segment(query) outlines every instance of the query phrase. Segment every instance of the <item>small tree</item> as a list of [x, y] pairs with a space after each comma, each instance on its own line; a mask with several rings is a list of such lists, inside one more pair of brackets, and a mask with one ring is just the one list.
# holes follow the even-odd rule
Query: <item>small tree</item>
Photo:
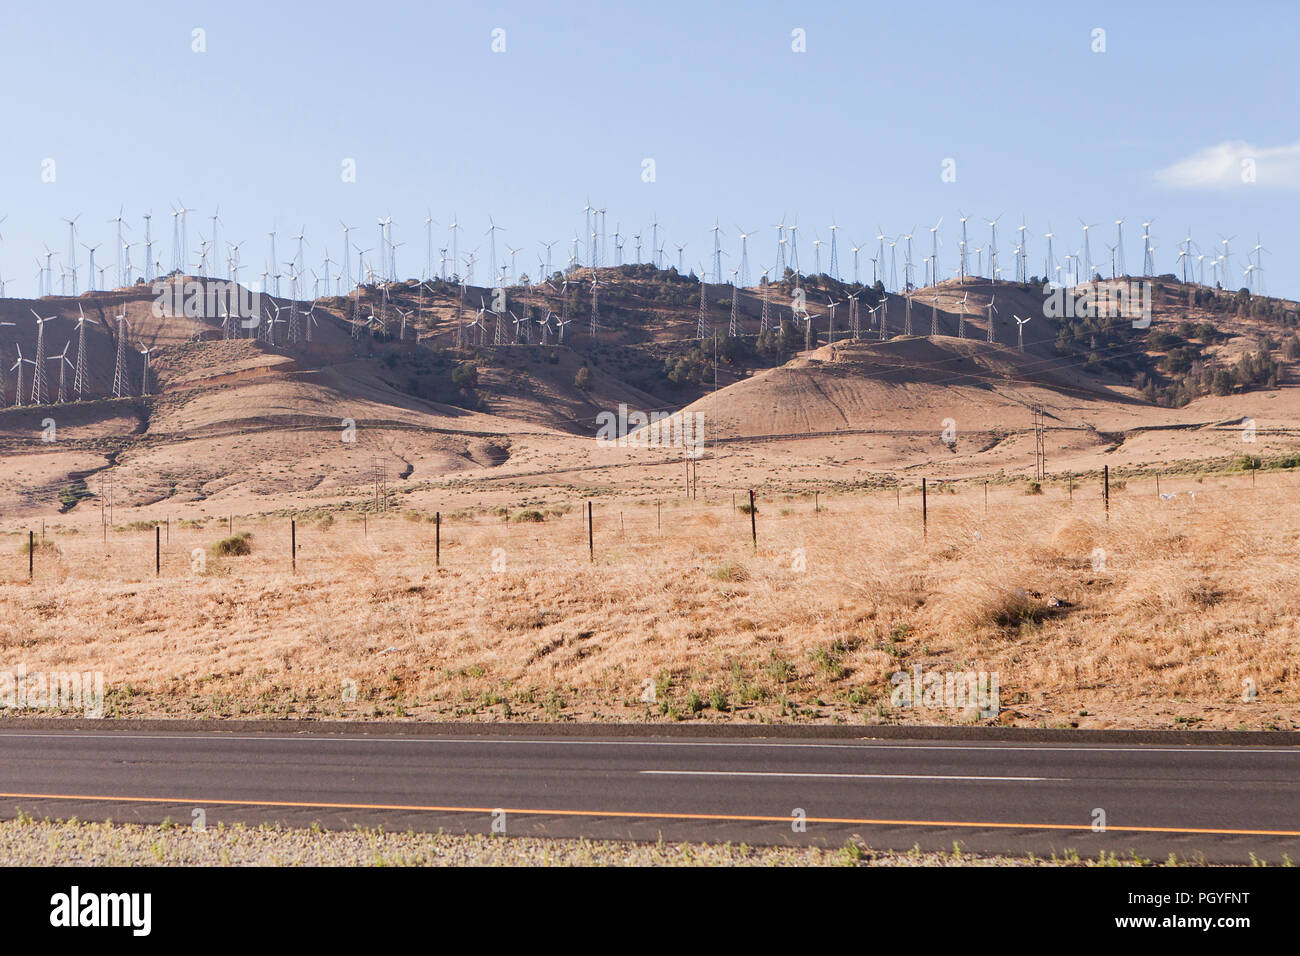
[[581, 390], [586, 391], [591, 388], [591, 373], [589, 367], [583, 366], [576, 372], [574, 380], [574, 385]]

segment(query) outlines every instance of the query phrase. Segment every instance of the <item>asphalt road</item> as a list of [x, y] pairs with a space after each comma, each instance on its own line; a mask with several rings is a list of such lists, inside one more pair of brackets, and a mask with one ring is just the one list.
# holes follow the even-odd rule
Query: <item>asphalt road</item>
[[[875, 848], [951, 849], [955, 841], [970, 851], [1059, 854], [1071, 849], [1092, 858], [1102, 851], [1164, 859], [1168, 854], [1224, 862], [1300, 859], [1300, 748], [1257, 746], [1034, 744], [1001, 742], [601, 737], [597, 727], [583, 737], [474, 736], [468, 727], [461, 736], [282, 733], [0, 731], [0, 817], [11, 818], [20, 810], [33, 815], [94, 820], [190, 823], [195, 807], [204, 809], [207, 825], [272, 822], [340, 828], [383, 826], [387, 830], [491, 832], [495, 819], [507, 834], [838, 845], [854, 837]], [[1105, 831], [1093, 830], [1097, 808], [1105, 811]], [[802, 810], [804, 829], [793, 825]]]

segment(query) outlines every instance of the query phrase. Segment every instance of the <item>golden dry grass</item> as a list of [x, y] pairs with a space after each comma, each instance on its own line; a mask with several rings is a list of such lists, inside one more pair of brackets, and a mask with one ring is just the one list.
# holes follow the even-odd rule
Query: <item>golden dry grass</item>
[[1019, 484], [994, 491], [987, 515], [978, 490], [931, 496], [929, 532], [923, 538], [916, 495], [823, 494], [819, 514], [806, 497], [759, 498], [757, 553], [751, 548], [749, 517], [732, 511], [729, 493], [710, 502], [665, 502], [660, 530], [653, 501], [596, 499], [595, 562], [588, 560], [583, 508], [525, 523], [484, 512], [445, 519], [441, 568], [435, 568], [433, 524], [398, 514], [362, 520], [347, 513], [298, 524], [298, 570], [289, 571], [288, 518], [236, 521], [235, 531], [251, 531], [251, 556], [215, 557], [209, 549], [227, 534], [225, 522], [171, 529], [160, 577], [154, 578], [152, 531], [50, 529], [58, 553], [38, 549], [36, 581], [28, 583], [24, 535], [0, 537], [0, 670], [102, 670], [111, 716], [370, 717], [484, 720], [720, 720], [944, 723], [974, 717], [951, 710], [890, 707], [890, 674], [900, 670], [997, 672], [1003, 723], [1034, 726], [1294, 728], [1300, 715], [1297, 624], [1300, 523], [1293, 478], [1281, 474], [1267, 488], [1229, 481], [1168, 502], [1137, 488], [1116, 493], [1107, 522], [1094, 490], [1069, 502], [1062, 487], [1028, 498]]

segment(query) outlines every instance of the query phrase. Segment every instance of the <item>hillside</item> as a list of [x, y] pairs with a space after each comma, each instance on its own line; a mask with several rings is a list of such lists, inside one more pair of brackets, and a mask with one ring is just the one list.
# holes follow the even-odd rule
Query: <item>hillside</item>
[[[719, 482], [857, 481], [871, 474], [922, 468], [945, 474], [1022, 473], [1031, 460], [1035, 409], [1046, 416], [1049, 468], [1063, 470], [1228, 458], [1242, 453], [1240, 422], [1256, 421], [1254, 455], [1293, 451], [1299, 399], [1288, 366], [1300, 357], [1296, 303], [1153, 279], [1150, 328], [1135, 328], [1130, 318], [1055, 316], [1039, 286], [975, 279], [947, 281], [903, 296], [814, 276], [736, 292], [733, 338], [731, 287], [707, 285], [705, 324], [719, 335], [698, 340], [701, 285], [695, 278], [643, 265], [575, 272], [534, 286], [504, 289], [500, 336], [491, 306], [496, 290], [417, 282], [357, 288], [351, 296], [298, 303], [299, 329], [289, 329], [292, 302], [262, 296], [261, 313], [276, 324], [225, 333], [220, 320], [159, 315], [151, 288], [0, 302], [0, 351], [25, 360], [23, 405], [0, 410], [1, 504], [15, 513], [63, 507], [69, 486], [96, 492], [99, 478], [112, 474], [119, 501], [265, 510], [367, 494], [379, 474], [404, 487], [523, 488], [576, 488], [604, 483], [647, 492], [680, 479], [672, 450], [605, 449], [593, 443], [597, 414], [619, 408], [700, 412], [731, 460], [714, 475]], [[37, 331], [33, 311], [45, 319], [46, 405], [30, 406]], [[62, 365], [64, 398], [72, 399], [78, 318], [87, 317], [84, 400], [58, 403]], [[125, 397], [112, 399], [119, 315], [126, 315]], [[16, 370], [10, 369], [0, 390], [6, 405], [16, 401]], [[860, 303], [859, 336], [850, 339], [850, 295]], [[597, 334], [590, 332], [593, 279], [597, 297]], [[184, 281], [204, 291], [216, 284], [188, 276]], [[561, 346], [555, 317], [569, 316]], [[766, 294], [769, 331], [760, 332]], [[149, 394], [142, 392], [147, 347]], [[1018, 343], [1016, 317], [1028, 318]]]

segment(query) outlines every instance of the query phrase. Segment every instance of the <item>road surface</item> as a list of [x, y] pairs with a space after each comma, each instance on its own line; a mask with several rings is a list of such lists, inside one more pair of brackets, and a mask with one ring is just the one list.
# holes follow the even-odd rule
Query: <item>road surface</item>
[[0, 817], [11, 818], [21, 811], [40, 817], [188, 824], [201, 807], [208, 825], [265, 822], [332, 828], [373, 827], [402, 831], [492, 832], [494, 819], [510, 835], [841, 845], [852, 838], [879, 849], [951, 849], [956, 841], [969, 851], [1097, 856], [1102, 850], [1163, 860], [1168, 854], [1224, 862], [1300, 859], [1300, 747], [1033, 743], [979, 741], [675, 738], [604, 736], [596, 726], [585, 736], [475, 735], [472, 726], [454, 735], [370, 734], [360, 727], [353, 733], [295, 733], [0, 730]]

